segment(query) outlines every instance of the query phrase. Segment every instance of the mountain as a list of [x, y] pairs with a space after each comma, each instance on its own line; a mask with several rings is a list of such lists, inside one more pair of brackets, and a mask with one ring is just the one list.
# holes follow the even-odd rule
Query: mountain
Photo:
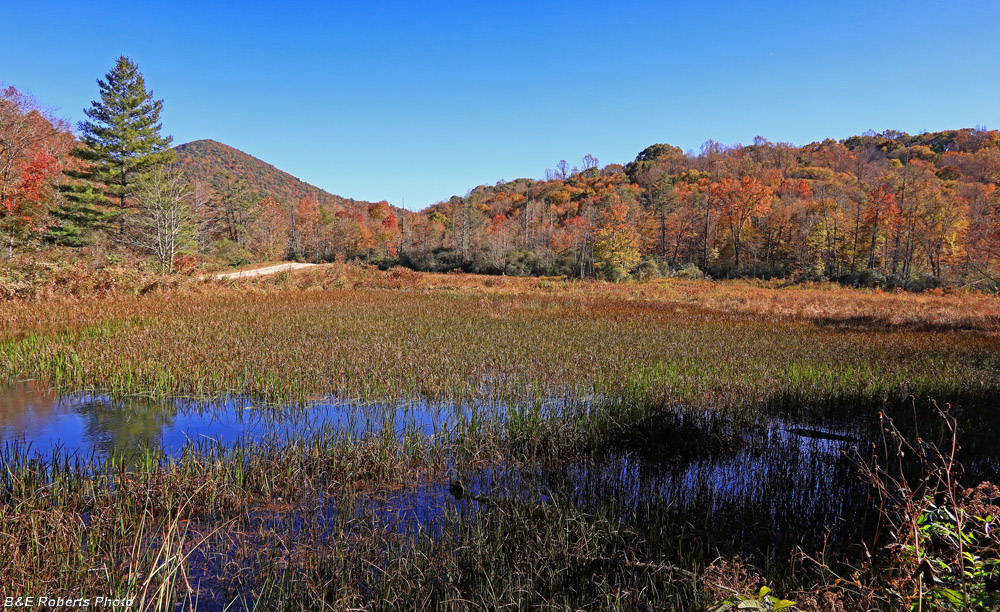
[[293, 203], [310, 196], [323, 205], [337, 205], [352, 209], [370, 204], [329, 193], [242, 151], [210, 139], [191, 142], [174, 147], [177, 157], [177, 163], [189, 179], [206, 182], [218, 188], [224, 181], [223, 176], [227, 174], [233, 177], [243, 177], [260, 196], [271, 196], [281, 201]]

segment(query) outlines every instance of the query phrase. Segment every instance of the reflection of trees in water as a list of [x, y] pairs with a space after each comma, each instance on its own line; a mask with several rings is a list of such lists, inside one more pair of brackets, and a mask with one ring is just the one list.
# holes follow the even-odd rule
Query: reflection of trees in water
[[[116, 452], [133, 457], [141, 448], [159, 445], [163, 428], [171, 426], [177, 415], [177, 406], [172, 402], [138, 398], [115, 400], [105, 397], [80, 394], [62, 396], [42, 382], [30, 381], [15, 384], [0, 389], [0, 431], [20, 437], [22, 433], [29, 438], [38, 431], [54, 427], [64, 450], [88, 452], [88, 446], [100, 454]], [[76, 435], [75, 427], [62, 431], [60, 426], [73, 416], [77, 415], [83, 424], [84, 434], [82, 440], [67, 439]]]
[[[843, 439], [822, 439], [789, 432], [787, 423], [758, 413], [744, 418], [724, 412], [699, 413], [679, 411], [649, 417], [633, 427], [624, 427], [605, 437], [584, 462], [546, 465], [533, 477], [537, 483], [514, 482], [512, 490], [531, 490], [532, 486], [556, 498], [572, 499], [574, 505], [593, 513], [614, 516], [643, 534], [665, 551], [676, 545], [675, 534], [683, 533], [685, 545], [700, 546], [730, 554], [783, 554], [798, 545], [823, 546], [827, 527], [834, 528], [828, 544], [849, 547], [873, 526], [863, 520], [868, 497], [866, 485], [859, 479], [856, 464], [843, 455], [859, 444]], [[855, 438], [856, 429], [848, 429], [852, 436], [833, 431], [835, 438]], [[842, 517], [859, 517], [846, 526]], [[507, 487], [501, 479], [495, 485]], [[864, 423], [855, 424], [862, 432]]]
[[44, 383], [37, 381], [30, 381], [13, 384], [7, 387], [0, 387], [0, 429], [8, 431], [17, 432], [29, 430], [32, 424], [47, 424], [56, 418], [65, 410], [58, 405], [58, 395]]
[[101, 454], [117, 453], [126, 456], [133, 456], [144, 448], [159, 446], [163, 428], [171, 426], [177, 415], [177, 408], [173, 402], [143, 398], [133, 398], [114, 400], [104, 397], [88, 397], [79, 398], [73, 405], [73, 410], [84, 419], [86, 435], [94, 449]]

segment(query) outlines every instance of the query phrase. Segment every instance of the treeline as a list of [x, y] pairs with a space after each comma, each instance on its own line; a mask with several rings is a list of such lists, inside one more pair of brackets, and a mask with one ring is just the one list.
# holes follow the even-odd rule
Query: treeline
[[[667, 144], [651, 145], [626, 165], [601, 165], [589, 154], [577, 168], [562, 161], [541, 180], [522, 179], [479, 187], [419, 212], [404, 211], [385, 203], [356, 202], [319, 192], [296, 198], [254, 182], [261, 178], [297, 190], [294, 178], [233, 149], [205, 140], [213, 159], [198, 159], [190, 150], [181, 165], [158, 131], [161, 102], [153, 100], [135, 66], [125, 57], [100, 83], [102, 100], [94, 103], [76, 141], [67, 125], [11, 86], [0, 91], [0, 226], [8, 256], [53, 244], [99, 244], [108, 249], [131, 249], [155, 255], [165, 271], [191, 267], [207, 257], [233, 264], [288, 258], [310, 261], [361, 259], [385, 267], [402, 264], [419, 270], [519, 275], [601, 276], [615, 281], [677, 275], [725, 277], [744, 276], [829, 280], [870, 286], [924, 288], [947, 282], [995, 289], [1000, 279], [1000, 132], [978, 128], [913, 135], [890, 131], [797, 146], [756, 138], [752, 144], [727, 146], [709, 140], [696, 155]], [[116, 123], [102, 113], [120, 103], [115, 96], [133, 99], [139, 122], [123, 136], [107, 133]], [[108, 148], [126, 139], [131, 149], [116, 152]]]
[[997, 284], [1000, 229], [1000, 134], [995, 130], [967, 129], [914, 135], [891, 131], [815, 143], [802, 147], [756, 138], [752, 145], [725, 146], [708, 141], [696, 155], [662, 143], [648, 147], [626, 166], [612, 164], [599, 169], [594, 158], [586, 157], [582, 168], [569, 169], [563, 161], [541, 181], [524, 179], [480, 187], [407, 218], [399, 252], [407, 264], [426, 270], [460, 269], [488, 273], [589, 276], [596, 273], [611, 279], [673, 275], [784, 277], [919, 288], [949, 281], [985, 286]]
[[[749, 146], [706, 143], [697, 155], [663, 143], [647, 147], [630, 164], [601, 166], [589, 155], [578, 169], [561, 162], [541, 180], [522, 179], [479, 187], [419, 212], [400, 211], [384, 202], [360, 205], [321, 203], [310, 197], [295, 202], [248, 198], [243, 206], [246, 216], [202, 213], [202, 226], [208, 230], [201, 248], [210, 251], [222, 236], [236, 245], [244, 261], [288, 257], [311, 261], [362, 259], [384, 267], [402, 265], [425, 271], [463, 271], [489, 274], [599, 276], [614, 280], [666, 276], [781, 277], [799, 280], [829, 280], [858, 285], [921, 289], [947, 282], [995, 288], [1000, 277], [1000, 134], [995, 130], [967, 129], [915, 135], [898, 132], [870, 133], [840, 141], [829, 140], [800, 147], [758, 138]], [[204, 212], [226, 199], [225, 195], [208, 200]]]

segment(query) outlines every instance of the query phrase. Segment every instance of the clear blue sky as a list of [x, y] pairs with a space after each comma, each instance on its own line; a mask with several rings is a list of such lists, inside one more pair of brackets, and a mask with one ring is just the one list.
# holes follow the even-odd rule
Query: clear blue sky
[[0, 39], [0, 81], [26, 90], [75, 124], [98, 93], [96, 83], [123, 53], [135, 60], [157, 98], [164, 99], [163, 126], [176, 144], [208, 137], [234, 146], [331, 192], [360, 199], [385, 200], [415, 209], [502, 179], [540, 177], [561, 158], [575, 165], [588, 152], [604, 163], [626, 163], [650, 143], [665, 142], [696, 151], [704, 140], [750, 143], [755, 135], [796, 144], [890, 128], [914, 132], [975, 126], [1000, 127], [1000, 2], [869, 0], [864, 1], [730, 2], [418, 2], [45, 2], [4, 2], [4, 34]]

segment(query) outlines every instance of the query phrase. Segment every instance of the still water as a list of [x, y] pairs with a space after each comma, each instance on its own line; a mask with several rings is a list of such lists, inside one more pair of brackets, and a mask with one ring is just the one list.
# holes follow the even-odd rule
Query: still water
[[[479, 493], [539, 500], [557, 497], [585, 510], [601, 508], [642, 529], [667, 532], [691, 528], [691, 545], [714, 551], [725, 547], [738, 554], [762, 548], [786, 551], [795, 546], [821, 545], [825, 538], [845, 543], [858, 542], [871, 513], [867, 484], [860, 479], [858, 466], [879, 439], [877, 410], [847, 408], [838, 411], [828, 407], [815, 411], [761, 410], [739, 416], [720, 411], [676, 410], [638, 433], [640, 440], [625, 438], [575, 461], [541, 462], [535, 467], [496, 465], [462, 477]], [[392, 430], [449, 435], [458, 413], [471, 407], [413, 402], [390, 405], [366, 405], [348, 402], [315, 402], [305, 406], [263, 407], [236, 397], [206, 403], [187, 400], [114, 399], [97, 394], [80, 393], [61, 395], [40, 384], [27, 382], [0, 389], [0, 448], [16, 447], [52, 457], [53, 451], [97, 460], [112, 453], [131, 454], [143, 448], [158, 448], [176, 457], [186, 445], [208, 440], [224, 445], [270, 437], [305, 437], [324, 428], [346, 429], [359, 434]], [[988, 423], [976, 421], [994, 413], [979, 409], [966, 415], [967, 469], [976, 480], [997, 477], [998, 443]], [[396, 495], [386, 516], [410, 516], [427, 527], [448, 497], [447, 483], [433, 483]]]
[[253, 441], [267, 435], [307, 437], [313, 432], [326, 427], [351, 428], [357, 431], [378, 431], [390, 416], [392, 423], [406, 422], [426, 433], [434, 433], [449, 425], [447, 417], [421, 403], [406, 403], [376, 407], [342, 402], [314, 403], [307, 406], [265, 407], [244, 399], [232, 397], [210, 402], [201, 402], [183, 399], [155, 400], [137, 397], [117, 399], [98, 394], [78, 393], [61, 395], [38, 383], [26, 382], [0, 389], [0, 445], [18, 444], [47, 456], [54, 450], [86, 457], [103, 457], [115, 452], [129, 454], [143, 448], [158, 448], [175, 457], [188, 443], [210, 440], [227, 446], [239, 441]]

